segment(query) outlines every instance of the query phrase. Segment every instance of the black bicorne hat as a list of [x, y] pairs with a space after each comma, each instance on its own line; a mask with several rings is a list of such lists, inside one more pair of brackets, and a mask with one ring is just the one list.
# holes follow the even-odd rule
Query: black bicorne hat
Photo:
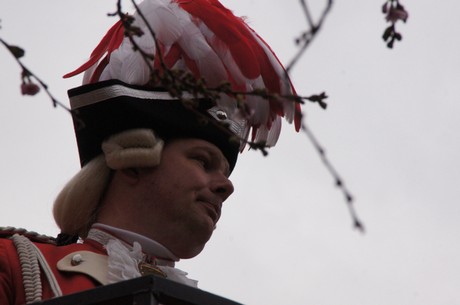
[[228, 161], [232, 171], [234, 168], [240, 148], [240, 142], [238, 136], [245, 133], [245, 121], [232, 119], [226, 112], [209, 99], [197, 99], [187, 102], [187, 96], [181, 100], [173, 97], [166, 91], [151, 90], [141, 86], [128, 85], [118, 80], [110, 80], [81, 86], [68, 91], [71, 107], [74, 112], [74, 124], [81, 164], [82, 166], [101, 153], [101, 143], [111, 135], [130, 129], [143, 128], [151, 129], [166, 142], [171, 139], [180, 138], [198, 138], [211, 142], [220, 149]]

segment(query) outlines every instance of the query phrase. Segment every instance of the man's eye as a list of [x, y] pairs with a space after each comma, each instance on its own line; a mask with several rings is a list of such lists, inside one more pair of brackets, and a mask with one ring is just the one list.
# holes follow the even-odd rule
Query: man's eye
[[205, 169], [207, 169], [209, 166], [209, 162], [206, 157], [201, 156], [197, 156], [192, 158], [201, 166]]

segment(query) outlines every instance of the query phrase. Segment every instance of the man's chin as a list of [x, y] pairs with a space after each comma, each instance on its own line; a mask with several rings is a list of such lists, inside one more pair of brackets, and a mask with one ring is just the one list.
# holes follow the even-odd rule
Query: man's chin
[[214, 231], [215, 227], [214, 221], [209, 217], [207, 217], [206, 220], [197, 223], [192, 227], [190, 227], [186, 235], [184, 242], [188, 244], [188, 249], [182, 249], [187, 251], [181, 251], [181, 255], [178, 255], [178, 253], [174, 253], [178, 256], [182, 258], [191, 258], [201, 253], [204, 248], [206, 244], [210, 239]]
[[196, 256], [202, 252], [204, 248], [206, 243], [202, 243], [204, 244], [196, 244], [192, 246], [185, 249], [179, 253], [173, 253], [177, 256], [182, 259], [188, 259], [192, 258]]

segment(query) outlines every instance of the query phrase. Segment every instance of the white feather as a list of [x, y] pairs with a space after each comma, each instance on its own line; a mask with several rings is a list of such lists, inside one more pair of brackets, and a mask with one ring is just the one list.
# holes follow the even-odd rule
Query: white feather
[[[284, 69], [279, 61], [273, 53], [271, 49], [266, 45], [254, 31], [250, 30], [253, 36], [259, 43], [262, 47], [265, 53], [268, 57], [280, 80], [280, 89], [281, 87], [280, 94], [283, 95], [291, 95], [294, 93], [290, 82]], [[288, 99], [280, 99], [281, 103], [282, 103], [285, 116], [285, 118], [290, 124], [293, 121], [295, 113], [295, 104], [292, 100]]]
[[202, 22], [199, 25], [200, 30], [207, 42], [213, 49], [216, 53], [226, 68], [238, 85], [245, 85], [251, 81], [250, 79], [246, 78], [240, 70], [231, 53], [227, 45], [220, 39]]
[[184, 33], [179, 40], [179, 44], [189, 57], [194, 60], [199, 70], [201, 77], [205, 79], [209, 87], [214, 87], [227, 80], [227, 75], [226, 71], [221, 59], [209, 45], [199, 28], [191, 22], [184, 27]]
[[[167, 0], [145, 0], [139, 6], [139, 10], [140, 10], [158, 39], [166, 46], [170, 46], [182, 35], [183, 29], [180, 23], [180, 17], [181, 10], [177, 4]], [[144, 32], [144, 36], [151, 36], [148, 28], [138, 13], [134, 15], [135, 20], [134, 25], [141, 27]]]

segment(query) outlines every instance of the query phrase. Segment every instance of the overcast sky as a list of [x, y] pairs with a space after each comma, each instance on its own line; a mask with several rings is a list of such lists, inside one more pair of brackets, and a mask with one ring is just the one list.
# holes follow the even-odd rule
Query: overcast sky
[[[325, 112], [314, 104], [305, 104], [306, 121], [325, 148], [330, 159], [355, 197], [357, 213], [367, 227], [365, 235], [354, 230], [341, 192], [337, 189], [306, 136], [286, 124], [277, 147], [265, 158], [258, 152], [244, 151], [232, 176], [236, 192], [225, 204], [221, 221], [215, 234], [202, 254], [193, 259], [179, 262], [178, 267], [199, 281], [200, 288], [246, 304], [320, 304], [329, 305], [370, 304], [460, 304], [460, 158], [460, 25], [458, 1], [402, 0], [410, 15], [407, 24], [397, 25], [404, 38], [393, 50], [388, 50], [380, 37], [386, 26], [381, 11], [382, 1], [357, 0], [336, 2], [318, 37], [292, 72], [292, 80], [301, 96], [327, 91], [329, 107]], [[80, 168], [70, 115], [60, 109], [54, 109], [44, 92], [34, 97], [20, 96], [20, 69], [4, 48], [0, 48], [0, 176], [2, 188], [0, 195], [0, 225], [22, 227], [50, 235], [59, 233], [51, 216], [52, 201], [62, 186]], [[67, 105], [66, 89], [80, 85], [81, 77], [63, 81], [62, 76], [82, 63], [115, 20], [105, 15], [115, 10], [115, 1], [14, 0], [0, 2], [1, 37], [10, 43], [22, 46], [27, 51], [23, 62], [48, 84], [52, 93]], [[272, 47], [283, 63], [288, 63], [296, 51], [293, 40], [306, 26], [297, 0], [225, 0], [225, 4], [237, 14], [247, 16], [250, 24]], [[316, 0], [311, 4], [319, 11], [325, 1]]]

